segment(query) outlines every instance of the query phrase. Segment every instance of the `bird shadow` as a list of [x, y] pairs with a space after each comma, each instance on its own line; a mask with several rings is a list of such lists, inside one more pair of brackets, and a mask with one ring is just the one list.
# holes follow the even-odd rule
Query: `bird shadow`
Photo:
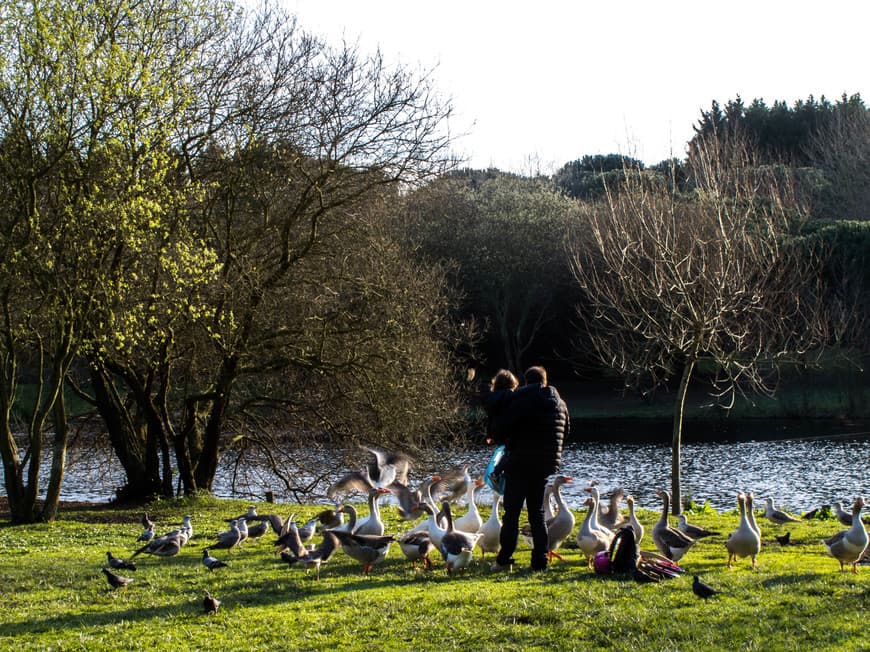
[[[157, 607], [132, 607], [115, 611], [81, 613], [74, 616], [76, 622], [87, 627], [97, 627], [114, 625], [119, 622], [171, 618], [178, 617], [179, 613], [186, 611], [193, 615], [202, 612], [201, 602], [191, 602], [189, 606], [180, 607], [176, 604], [169, 604]], [[4, 625], [4, 629], [10, 633], [17, 631], [24, 633], [37, 634], [63, 629], [69, 626], [71, 614], [64, 614], [50, 617], [39, 620], [29, 619], [17, 621], [7, 621]]]
[[825, 574], [822, 573], [805, 573], [801, 574], [797, 574], [785, 575], [769, 578], [761, 582], [761, 587], [768, 588], [789, 587], [795, 585], [805, 585], [809, 582], [816, 581]]

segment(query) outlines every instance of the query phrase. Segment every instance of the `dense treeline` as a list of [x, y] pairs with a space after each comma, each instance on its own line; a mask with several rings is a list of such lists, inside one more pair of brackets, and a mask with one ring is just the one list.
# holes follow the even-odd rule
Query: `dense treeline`
[[[410, 215], [419, 217], [420, 246], [427, 256], [452, 260], [459, 270], [453, 274], [466, 296], [467, 310], [488, 324], [510, 323], [486, 330], [487, 361], [491, 367], [506, 366], [517, 369], [533, 358], [562, 367], [566, 358], [578, 358], [583, 372], [592, 374], [574, 308], [581, 299], [568, 269], [563, 248], [551, 245], [564, 240], [565, 224], [583, 222], [585, 213], [624, 185], [627, 176], [636, 175], [667, 186], [686, 198], [696, 194], [702, 181], [691, 157], [704, 141], [738, 139], [752, 154], [751, 167], [776, 171], [783, 181], [793, 185], [796, 236], [808, 249], [825, 244], [828, 292], [853, 310], [856, 325], [866, 321], [870, 296], [867, 238], [870, 228], [870, 177], [870, 111], [857, 94], [832, 102], [810, 98], [790, 106], [778, 101], [770, 108], [759, 98], [746, 107], [739, 98], [703, 111], [695, 127], [696, 136], [687, 145], [688, 156], [648, 166], [633, 158], [617, 154], [584, 156], [563, 166], [550, 177], [523, 180], [505, 172], [465, 170], [452, 176], [450, 198], [418, 194], [411, 202]], [[510, 319], [505, 308], [499, 309], [491, 291], [484, 300], [478, 296], [484, 283], [508, 284], [512, 275], [535, 260], [539, 270], [522, 277], [546, 288], [547, 295], [534, 293], [547, 308], [559, 312], [548, 317], [543, 310], [535, 310], [544, 323], [559, 325], [546, 333], [544, 347], [531, 346], [525, 359], [506, 353], [512, 346], [505, 336], [515, 337], [525, 329], [523, 318]], [[513, 210], [515, 223], [524, 220], [523, 203], [548, 192], [553, 206], [561, 205], [561, 219], [539, 222], [534, 239], [504, 229], [500, 222]], [[527, 199], [513, 202], [509, 210], [497, 198], [509, 184], [520, 190]], [[465, 197], [463, 205], [476, 204], [477, 210], [462, 212], [449, 202]], [[850, 330], [850, 341], [856, 345], [866, 338], [865, 330]], [[491, 251], [501, 251], [501, 272], [491, 264]], [[551, 242], [550, 250], [542, 249], [538, 242]], [[463, 232], [473, 220], [474, 234]], [[566, 202], [561, 197], [577, 198], [580, 203]], [[522, 294], [511, 291], [510, 296], [516, 302]], [[428, 212], [419, 206], [428, 200]]]
[[[859, 97], [803, 102], [791, 107], [736, 100], [702, 114], [685, 158], [648, 166], [627, 156], [594, 154], [568, 163], [553, 175], [530, 178], [489, 170], [457, 170], [449, 152], [450, 104], [441, 102], [425, 77], [348, 46], [334, 48], [312, 36], [271, 5], [254, 8], [213, 0], [30, 2], [14, 0], [0, 9], [0, 453], [13, 521], [52, 518], [57, 507], [72, 422], [67, 399], [73, 394], [97, 416], [128, 477], [118, 495], [131, 499], [210, 490], [222, 449], [253, 450], [272, 457], [276, 473], [293, 489], [293, 450], [310, 442], [375, 442], [407, 448], [467, 430], [467, 368], [487, 371], [544, 362], [557, 378], [617, 371], [635, 339], [605, 345], [595, 324], [614, 323], [614, 308], [584, 285], [582, 270], [594, 270], [636, 290], [665, 269], [647, 263], [670, 258], [684, 298], [702, 285], [684, 276], [678, 254], [694, 233], [747, 256], [728, 273], [743, 298], [723, 322], [734, 332], [734, 315], [750, 315], [751, 333], [723, 344], [719, 367], [735, 382], [772, 356], [804, 352], [780, 337], [781, 351], [743, 347], [761, 333], [762, 264], [775, 264], [779, 292], [795, 292], [786, 278], [801, 286], [799, 317], [814, 325], [812, 344], [864, 345], [866, 331], [829, 324], [816, 330], [821, 305], [837, 306], [853, 326], [867, 316], [867, 189], [868, 111]], [[664, 355], [626, 374], [627, 382], [654, 384], [713, 349], [698, 339], [691, 356], [673, 342], [693, 339], [665, 331], [639, 339]], [[657, 253], [635, 242], [606, 244], [601, 216], [630, 216], [633, 200], [661, 210], [637, 215], [650, 225], [668, 216], [676, 231], [659, 231]], [[623, 247], [632, 270], [607, 270], [613, 247]], [[48, 459], [52, 471], [42, 505], [39, 468]], [[729, 232], [723, 214], [740, 215], [741, 238]], [[637, 321], [655, 314], [641, 292]], [[702, 262], [715, 251], [693, 248]]]

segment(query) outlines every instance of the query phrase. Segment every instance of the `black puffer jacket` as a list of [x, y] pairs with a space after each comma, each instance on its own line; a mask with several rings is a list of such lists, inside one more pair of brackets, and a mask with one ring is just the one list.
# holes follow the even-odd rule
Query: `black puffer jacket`
[[505, 444], [508, 455], [507, 470], [547, 475], [557, 472], [560, 468], [563, 440], [571, 432], [567, 407], [555, 388], [538, 384], [524, 386], [516, 390], [510, 398], [505, 409], [495, 416], [492, 429], [496, 442]]

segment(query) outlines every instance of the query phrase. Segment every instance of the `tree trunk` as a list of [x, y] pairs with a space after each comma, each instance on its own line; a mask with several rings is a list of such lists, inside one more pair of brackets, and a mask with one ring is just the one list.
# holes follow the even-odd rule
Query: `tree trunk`
[[53, 406], [54, 436], [51, 469], [45, 502], [43, 506], [40, 519], [44, 521], [51, 521], [55, 519], [58, 510], [61, 488], [65, 472], [65, 466], [67, 451], [69, 427], [67, 417], [64, 393], [62, 387]]
[[238, 361], [237, 357], [230, 357], [223, 361], [216, 385], [216, 393], [205, 425], [202, 450], [197, 461], [194, 477], [198, 488], [211, 492], [219, 458], [219, 441], [233, 383], [237, 375]]
[[[91, 370], [91, 378], [96, 406], [106, 426], [112, 447], [125, 472], [127, 483], [118, 492], [118, 499], [134, 501], [144, 501], [156, 495], [172, 496], [170, 476], [169, 483], [169, 494], [164, 491], [160, 471], [160, 461], [157, 445], [157, 440], [149, 435], [150, 428], [148, 424], [141, 424], [139, 419], [134, 418], [125, 406], [114, 385], [114, 381], [107, 370], [101, 365], [92, 365]], [[167, 473], [171, 473], [167, 464]]]
[[4, 481], [11, 519], [12, 523], [28, 523], [34, 520], [34, 503], [27, 503], [25, 499], [26, 495], [22, 479], [22, 470], [19, 458], [19, 452], [12, 435], [10, 417], [10, 409], [5, 406], [0, 413], [0, 451], [2, 455], [4, 470]]
[[682, 429], [687, 392], [695, 364], [694, 357], [685, 363], [676, 398], [673, 422], [672, 449], [672, 476], [671, 480], [672, 508], [672, 515], [679, 515], [682, 510], [681, 483], [681, 455]]

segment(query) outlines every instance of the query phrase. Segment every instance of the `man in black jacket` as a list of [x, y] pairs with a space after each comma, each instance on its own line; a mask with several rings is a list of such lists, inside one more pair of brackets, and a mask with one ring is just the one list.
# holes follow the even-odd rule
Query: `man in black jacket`
[[547, 566], [548, 535], [543, 504], [548, 476], [559, 471], [564, 437], [569, 433], [570, 427], [567, 406], [554, 388], [548, 386], [546, 371], [542, 366], [528, 368], [524, 375], [525, 385], [514, 392], [505, 408], [494, 420], [493, 433], [497, 443], [504, 443], [506, 452], [505, 474], [504, 515], [500, 538], [500, 549], [492, 570], [508, 570], [514, 562], [512, 556], [516, 548], [520, 513], [525, 501], [534, 544], [531, 559], [531, 570], [545, 570]]

